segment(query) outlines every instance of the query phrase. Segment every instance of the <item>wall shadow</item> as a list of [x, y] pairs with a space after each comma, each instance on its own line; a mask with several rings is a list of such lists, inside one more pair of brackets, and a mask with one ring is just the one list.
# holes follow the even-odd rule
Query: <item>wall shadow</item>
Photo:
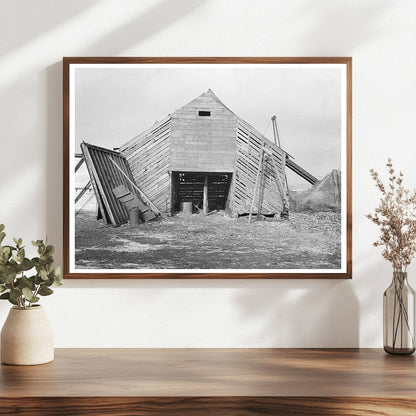
[[110, 32], [106, 35], [84, 49], [83, 54], [88, 54], [92, 56], [118, 56], [130, 47], [136, 46], [141, 42], [183, 19], [187, 15], [204, 6], [204, 2], [193, 0], [164, 0], [157, 3], [138, 16], [132, 18], [130, 22]]
[[[0, 26], [3, 34], [13, 34], [13, 36], [2, 36], [0, 43], [0, 57], [8, 53], [14, 51], [59, 26], [69, 20], [84, 12], [89, 8], [100, 2], [99, 0], [81, 0], [59, 1], [32, 0], [23, 2], [19, 1], [10, 1], [2, 3], [2, 10], [0, 16]], [[19, 25], [24, 26], [24, 31], [23, 28], [15, 29]]]
[[358, 300], [354, 292], [351, 281], [305, 280], [271, 282], [265, 287], [260, 287], [236, 294], [234, 301], [239, 312], [241, 321], [251, 328], [251, 333], [247, 335], [247, 339], [241, 340], [242, 344], [252, 344], [269, 345], [276, 347], [319, 348], [330, 347], [357, 347], [360, 343], [359, 321], [360, 317], [360, 308]]
[[[362, 2], [329, 2], [325, 0], [319, 0], [306, 4], [303, 2], [296, 8], [292, 11], [293, 24], [297, 30], [295, 37], [299, 42], [304, 42], [304, 38], [314, 37], [317, 56], [340, 56], [340, 51], [351, 51], [355, 48], [363, 45], [378, 36], [384, 36], [385, 32], [387, 28], [382, 25], [379, 18], [394, 6], [390, 0], [381, 0], [376, 3]], [[353, 26], [350, 22], [354, 22]]]

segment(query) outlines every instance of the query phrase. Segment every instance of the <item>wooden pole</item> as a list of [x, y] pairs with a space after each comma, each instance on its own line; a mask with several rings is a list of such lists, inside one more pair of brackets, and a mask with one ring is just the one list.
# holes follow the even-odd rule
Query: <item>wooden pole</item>
[[260, 178], [259, 186], [258, 205], [256, 220], [259, 221], [261, 217], [261, 214], [264, 196], [265, 181], [265, 177], [264, 173], [265, 169], [264, 163], [265, 164], [268, 158], [264, 155], [263, 156], [263, 162], [261, 167]]
[[289, 209], [289, 202], [280, 179], [280, 177], [278, 169], [273, 157], [273, 155], [270, 151], [271, 159], [275, 173], [275, 179], [274, 177], [279, 192], [282, 198], [283, 206], [284, 209]]
[[263, 146], [260, 155], [260, 159], [256, 176], [256, 178], [253, 191], [253, 195], [249, 213], [248, 222], [250, 223], [251, 221], [253, 209], [254, 209], [255, 199], [257, 188], [260, 177], [261, 170], [263, 162], [264, 150]]
[[91, 185], [91, 179], [87, 184], [77, 196], [76, 195], [75, 203], [77, 203], [80, 199], [90, 187]]
[[204, 175], [204, 181], [203, 200], [203, 214], [206, 215], [208, 214], [208, 175]]
[[82, 157], [78, 162], [76, 166], [75, 167], [75, 174], [84, 162], [84, 157]]

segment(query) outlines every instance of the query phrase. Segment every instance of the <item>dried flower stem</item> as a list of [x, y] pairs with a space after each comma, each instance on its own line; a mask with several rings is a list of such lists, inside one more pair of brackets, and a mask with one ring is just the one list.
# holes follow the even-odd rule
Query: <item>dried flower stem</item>
[[403, 186], [403, 172], [397, 174], [393, 167], [391, 159], [389, 157], [387, 164], [389, 175], [388, 183], [384, 184], [375, 170], [370, 169], [371, 175], [382, 195], [379, 205], [373, 214], [368, 214], [366, 217], [380, 227], [380, 233], [379, 240], [373, 243], [374, 246], [385, 246], [382, 254], [385, 259], [391, 262], [394, 270], [404, 272], [410, 264], [416, 252], [416, 191], [410, 191]]

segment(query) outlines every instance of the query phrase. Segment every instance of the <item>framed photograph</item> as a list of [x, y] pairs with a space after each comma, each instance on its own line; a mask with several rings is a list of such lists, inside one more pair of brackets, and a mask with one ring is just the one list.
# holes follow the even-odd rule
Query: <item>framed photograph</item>
[[352, 268], [351, 142], [352, 92], [351, 81], [352, 57], [313, 58], [82, 58], [63, 58], [64, 165], [64, 278], [351, 278]]

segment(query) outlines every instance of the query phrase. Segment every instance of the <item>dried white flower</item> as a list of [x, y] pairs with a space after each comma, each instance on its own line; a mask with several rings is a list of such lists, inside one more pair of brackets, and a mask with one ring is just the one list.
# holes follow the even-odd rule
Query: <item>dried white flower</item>
[[389, 157], [387, 164], [389, 175], [388, 185], [382, 183], [377, 172], [371, 169], [371, 175], [382, 195], [379, 205], [372, 214], [365, 216], [380, 227], [380, 239], [373, 243], [376, 246], [385, 246], [382, 254], [385, 259], [391, 262], [395, 271], [406, 271], [407, 267], [411, 262], [416, 252], [416, 191], [411, 191], [407, 189], [402, 185], [403, 179], [403, 173], [396, 174], [391, 160]]

